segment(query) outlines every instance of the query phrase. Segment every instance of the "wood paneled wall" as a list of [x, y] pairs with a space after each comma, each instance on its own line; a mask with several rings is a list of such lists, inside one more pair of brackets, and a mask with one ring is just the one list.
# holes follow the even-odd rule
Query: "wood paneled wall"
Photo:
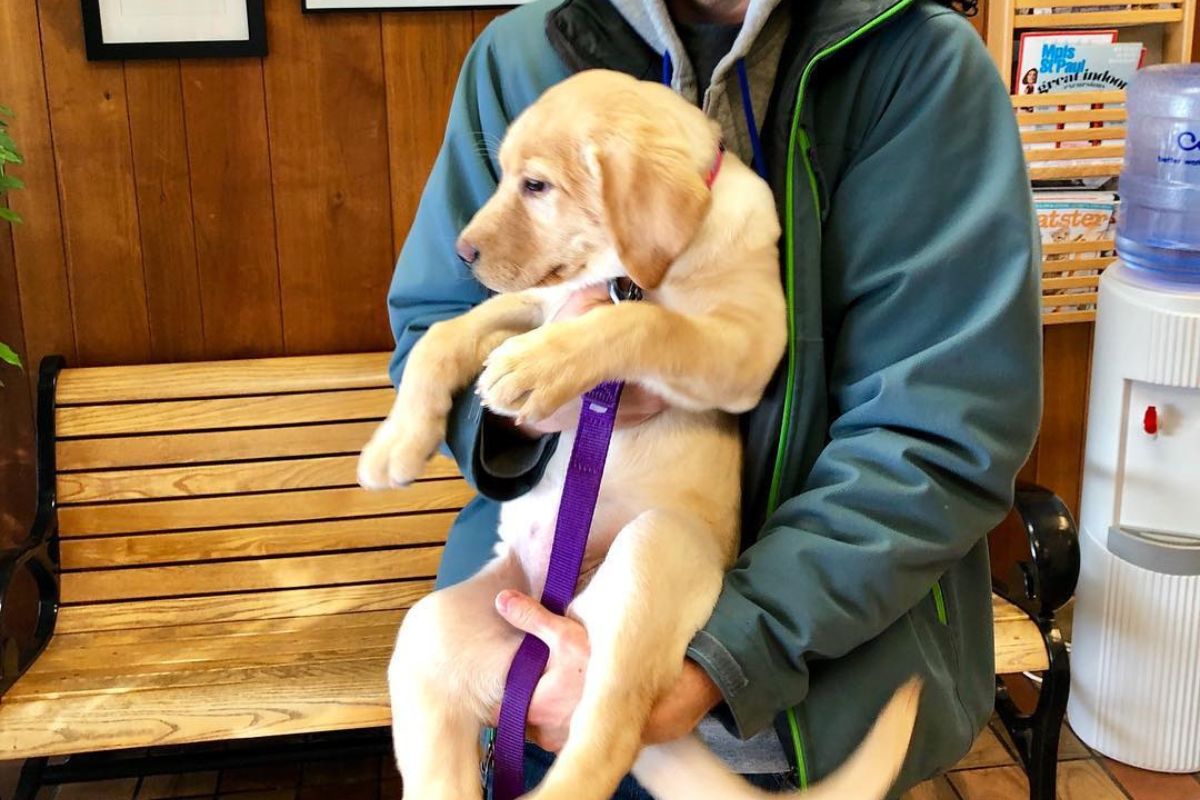
[[[12, 130], [28, 161], [15, 171], [29, 186], [10, 198], [26, 223], [0, 227], [0, 337], [25, 355], [31, 375], [42, 355], [59, 352], [78, 365], [378, 349], [390, 346], [383, 301], [394, 258], [414, 213], [422, 185], [437, 150], [457, 70], [470, 44], [494, 11], [362, 13], [302, 15], [299, 0], [267, 0], [270, 55], [264, 59], [89, 63], [84, 57], [78, 4], [69, 0], [4, 0], [0, 5], [0, 102], [18, 112]], [[1090, 325], [1047, 329], [1046, 417], [1041, 442], [1026, 472], [1077, 502]], [[32, 507], [32, 395], [18, 373], [6, 371], [8, 388], [0, 391], [0, 535], [11, 536], [28, 521]]]
[[84, 58], [79, 5], [68, 0], [5, 0], [0, 5], [0, 102], [17, 112], [11, 130], [27, 160], [14, 171], [28, 186], [10, 199], [26, 223], [11, 228], [0, 222], [0, 340], [12, 344], [28, 361], [27, 375], [5, 370], [7, 388], [0, 391], [0, 536], [11, 538], [29, 521], [32, 509], [32, 375], [41, 356], [55, 352], [80, 365], [387, 349], [391, 344], [383, 303], [394, 260], [415, 211], [424, 180], [436, 154], [458, 69], [470, 45], [496, 11], [301, 14], [299, 0], [267, 0], [270, 56], [257, 59], [93, 63]]

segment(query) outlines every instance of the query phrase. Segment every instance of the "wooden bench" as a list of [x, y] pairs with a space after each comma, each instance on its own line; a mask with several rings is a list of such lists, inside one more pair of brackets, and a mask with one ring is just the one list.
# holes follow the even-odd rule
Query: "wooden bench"
[[[446, 533], [472, 492], [448, 459], [436, 458], [421, 481], [402, 491], [371, 493], [355, 486], [356, 454], [392, 403], [385, 353], [67, 370], [57, 357], [41, 365], [38, 413], [39, 508], [28, 540], [0, 556], [4, 633], [0, 677], [0, 758], [29, 758], [25, 787], [34, 786], [47, 756], [385, 726], [390, 722], [384, 669], [404, 610], [430, 590]], [[1044, 625], [1005, 599], [994, 598], [998, 673], [1045, 672], [1051, 667]], [[39, 602], [26, 604], [27, 625], [21, 626], [20, 586], [36, 588]]]

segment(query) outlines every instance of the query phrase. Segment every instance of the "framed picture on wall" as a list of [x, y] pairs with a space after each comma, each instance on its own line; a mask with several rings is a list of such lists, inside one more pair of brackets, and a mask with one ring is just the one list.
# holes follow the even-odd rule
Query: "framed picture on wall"
[[81, 0], [86, 49], [88, 60], [210, 57], [264, 56], [267, 52], [264, 0]]
[[426, 8], [477, 7], [509, 7], [522, 4], [528, 0], [301, 0], [304, 12], [397, 10]]

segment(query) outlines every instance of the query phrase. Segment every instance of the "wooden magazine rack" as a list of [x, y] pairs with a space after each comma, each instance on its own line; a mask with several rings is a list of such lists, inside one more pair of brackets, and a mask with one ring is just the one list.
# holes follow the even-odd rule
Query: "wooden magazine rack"
[[[1011, 96], [1033, 182], [1083, 178], [1102, 178], [1119, 176], [1124, 154], [1125, 91], [1103, 91]], [[987, 44], [1006, 84], [1012, 86], [1015, 40], [1022, 32], [1035, 30], [1105, 29], [1152, 25], [1163, 27], [1162, 63], [1182, 63], [1190, 60], [1196, 19], [1197, 0], [1177, 0], [1166, 2], [1128, 2], [1124, 0], [994, 0], [989, 9]], [[1094, 321], [1099, 275], [1117, 257], [1111, 238], [1098, 242], [1059, 242], [1042, 245], [1043, 321], [1047, 324]], [[1044, 126], [1073, 123], [1105, 123], [1099, 128], [1073, 126], [1048, 129]], [[1072, 143], [1072, 147], [1043, 147], [1047, 144]]]

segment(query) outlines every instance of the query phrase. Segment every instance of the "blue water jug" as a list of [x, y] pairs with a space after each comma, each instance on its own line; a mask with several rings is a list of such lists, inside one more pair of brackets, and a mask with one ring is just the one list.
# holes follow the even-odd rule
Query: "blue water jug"
[[1124, 263], [1151, 280], [1200, 284], [1200, 64], [1155, 66], [1138, 71], [1128, 87], [1128, 127], [1124, 168], [1120, 177], [1120, 205], [1116, 240], [1118, 253]]

